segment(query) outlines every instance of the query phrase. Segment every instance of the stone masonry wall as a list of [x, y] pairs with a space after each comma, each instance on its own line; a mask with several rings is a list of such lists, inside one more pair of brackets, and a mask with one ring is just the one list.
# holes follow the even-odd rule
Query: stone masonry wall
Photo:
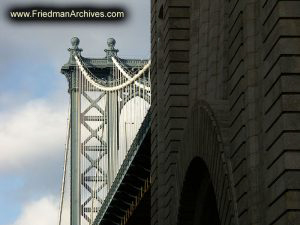
[[152, 224], [162, 225], [177, 224], [185, 175], [191, 161], [195, 156], [203, 159], [209, 171], [216, 195], [221, 224], [289, 225], [300, 224], [300, 1], [254, 0], [152, 0], [151, 8], [152, 96], [151, 158], [152, 166], [151, 210]]

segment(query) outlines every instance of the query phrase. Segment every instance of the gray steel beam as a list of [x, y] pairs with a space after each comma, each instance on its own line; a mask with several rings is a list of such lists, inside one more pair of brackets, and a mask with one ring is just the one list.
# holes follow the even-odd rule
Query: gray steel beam
[[112, 184], [115, 177], [117, 173], [117, 169], [116, 167], [118, 159], [118, 154], [117, 156], [118, 148], [118, 135], [117, 137], [118, 129], [118, 114], [117, 105], [118, 107], [117, 100], [117, 93], [109, 93], [108, 96], [108, 103], [107, 101], [108, 107], [107, 105], [108, 111], [108, 156], [109, 160], [108, 165], [108, 183], [110, 188]]
[[71, 78], [71, 86], [70, 90], [71, 100], [71, 216], [71, 225], [80, 225], [81, 221], [81, 209], [80, 182], [80, 177], [81, 173], [80, 168], [80, 137], [80, 96], [78, 80], [77, 76], [76, 71], [72, 71]]

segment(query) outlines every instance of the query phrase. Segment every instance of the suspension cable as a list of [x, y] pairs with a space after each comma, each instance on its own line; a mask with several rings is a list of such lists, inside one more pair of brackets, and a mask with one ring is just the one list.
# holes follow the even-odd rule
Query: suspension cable
[[[128, 75], [124, 69], [116, 59], [115, 57], [112, 57], [112, 60], [114, 64], [127, 79], [128, 80], [132, 78], [130, 75]], [[134, 84], [139, 87], [142, 88], [147, 89], [145, 90], [150, 91], [150, 87], [146, 87], [148, 86], [142, 84], [139, 82], [135, 81]]]
[[109, 91], [107, 92], [115, 91], [121, 89], [137, 80], [139, 77], [143, 75], [146, 70], [150, 67], [151, 62], [149, 59], [149, 61], [139, 72], [129, 79], [123, 83], [119, 85], [111, 87], [108, 87], [101, 85], [92, 79], [90, 74], [86, 71], [84, 67], [81, 59], [76, 55], [74, 56], [76, 61], [76, 62], [85, 78], [101, 91]]
[[65, 190], [65, 186], [66, 174], [67, 168], [68, 154], [69, 150], [70, 132], [71, 127], [70, 124], [70, 101], [69, 103], [68, 115], [67, 124], [67, 132], [66, 136], [65, 151], [64, 158], [63, 175], [61, 189], [61, 195], [59, 211], [59, 223], [57, 224], [61, 225], [62, 216], [63, 204], [65, 202], [63, 202]]

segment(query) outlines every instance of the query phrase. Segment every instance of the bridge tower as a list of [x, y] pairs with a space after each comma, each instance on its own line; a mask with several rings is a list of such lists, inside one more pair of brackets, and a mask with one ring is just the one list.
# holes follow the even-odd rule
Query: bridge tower
[[[150, 64], [149, 60], [123, 59], [118, 57], [119, 50], [115, 48], [116, 42], [114, 38], [108, 38], [107, 43], [108, 47], [104, 50], [106, 54], [104, 58], [86, 58], [81, 55], [82, 50], [79, 46], [79, 39], [74, 36], [71, 40], [72, 47], [68, 49], [70, 53], [69, 61], [61, 67], [61, 73], [65, 75], [68, 81], [70, 98], [70, 119], [68, 140], [70, 156], [65, 159], [70, 161], [70, 225], [77, 225], [92, 224], [114, 182], [133, 141], [149, 109], [151, 100], [150, 85]], [[65, 180], [63, 181], [62, 196], [64, 194]]]

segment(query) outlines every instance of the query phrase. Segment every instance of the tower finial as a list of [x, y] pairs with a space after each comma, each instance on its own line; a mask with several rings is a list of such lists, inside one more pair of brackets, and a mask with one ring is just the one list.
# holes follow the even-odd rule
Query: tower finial
[[72, 39], [71, 37], [71, 42], [72, 48], [69, 48], [68, 50], [70, 53], [70, 57], [69, 62], [74, 62], [74, 56], [75, 54], [79, 54], [80, 56], [82, 49], [78, 47], [80, 42], [80, 39], [77, 37], [73, 37]]
[[115, 49], [116, 40], [113, 38], [108, 38], [107, 43], [108, 47], [109, 48], [104, 50], [106, 53], [106, 57], [109, 58], [114, 57], [112, 56], [117, 56], [117, 54], [119, 50], [117, 49]]
[[77, 37], [73, 37], [71, 40], [72, 47], [74, 48], [78, 48], [78, 46], [80, 42], [79, 38]]

